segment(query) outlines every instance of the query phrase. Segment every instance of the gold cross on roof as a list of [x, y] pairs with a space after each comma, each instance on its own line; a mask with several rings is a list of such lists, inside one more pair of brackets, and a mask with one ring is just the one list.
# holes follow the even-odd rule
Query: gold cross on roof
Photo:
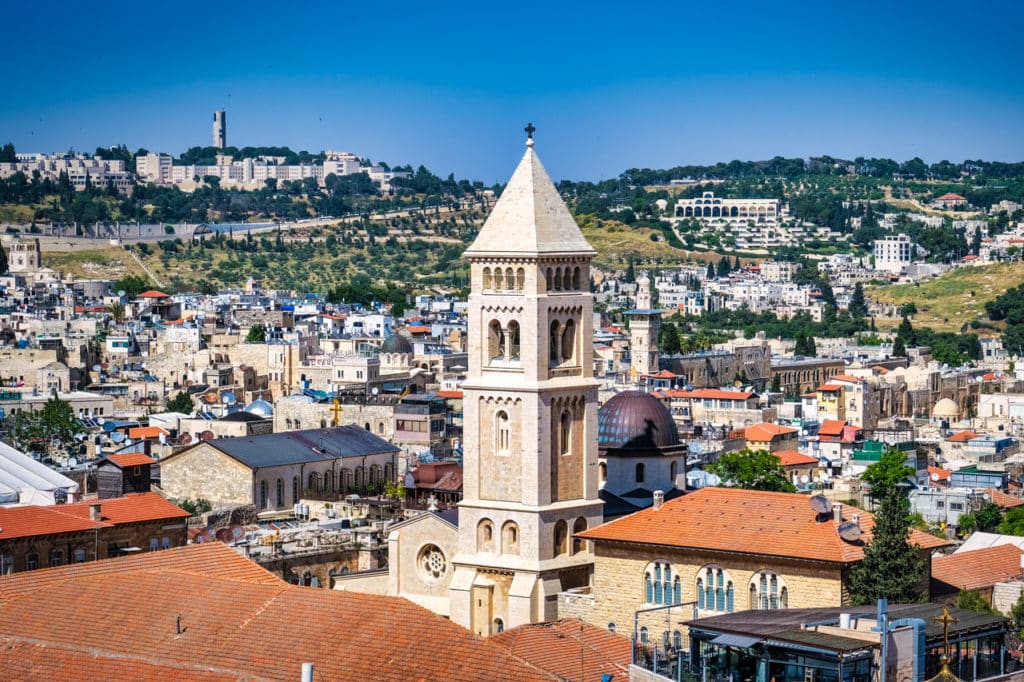
[[942, 615], [932, 618], [934, 622], [943, 624], [944, 628], [944, 653], [948, 658], [949, 652], [949, 631], [950, 625], [958, 623], [958, 619], [952, 616], [949, 612], [948, 607], [944, 607]]

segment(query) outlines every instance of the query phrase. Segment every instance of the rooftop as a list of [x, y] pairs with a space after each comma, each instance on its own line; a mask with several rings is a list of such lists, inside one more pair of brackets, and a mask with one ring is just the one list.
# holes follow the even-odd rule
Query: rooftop
[[955, 592], [990, 587], [997, 583], [1022, 575], [1021, 558], [1024, 554], [1024, 550], [1011, 544], [1004, 544], [990, 547], [933, 557], [931, 570], [932, 584], [942, 592]]

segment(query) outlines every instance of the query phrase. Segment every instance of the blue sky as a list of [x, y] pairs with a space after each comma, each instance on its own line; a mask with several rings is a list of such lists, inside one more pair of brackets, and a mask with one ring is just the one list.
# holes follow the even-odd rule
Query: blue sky
[[124, 144], [177, 154], [194, 145], [210, 145], [213, 109], [227, 109], [229, 145], [284, 145], [314, 151], [331, 148], [396, 163], [424, 164], [436, 172], [491, 181], [505, 181], [519, 158], [527, 120], [537, 125], [537, 148], [553, 178], [596, 179], [615, 176], [624, 169], [818, 154], [961, 160], [968, 158], [1015, 161], [1024, 159], [1024, 58], [1020, 44], [1024, 2], [684, 2], [646, 3], [332, 2], [180, 2], [38, 3], [7, 0], [0, 5], [6, 59], [0, 77], [0, 143], [10, 140], [21, 151], [91, 150], [100, 145]]

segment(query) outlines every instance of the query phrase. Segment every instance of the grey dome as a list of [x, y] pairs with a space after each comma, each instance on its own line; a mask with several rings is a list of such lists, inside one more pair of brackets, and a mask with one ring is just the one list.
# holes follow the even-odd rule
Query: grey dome
[[380, 353], [403, 353], [412, 354], [414, 351], [412, 344], [405, 336], [398, 333], [393, 333], [385, 339], [380, 349]]
[[677, 427], [668, 409], [657, 399], [648, 393], [633, 390], [619, 393], [602, 406], [598, 413], [598, 444], [600, 448], [644, 448], [667, 447], [678, 445], [680, 441]]
[[255, 415], [267, 417], [273, 416], [273, 406], [268, 402], [260, 398], [255, 400], [247, 406], [245, 407], [245, 411]]

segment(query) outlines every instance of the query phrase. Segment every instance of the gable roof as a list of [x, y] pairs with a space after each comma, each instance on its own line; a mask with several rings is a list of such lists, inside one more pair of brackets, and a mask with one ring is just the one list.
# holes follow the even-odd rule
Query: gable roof
[[234, 438], [223, 438], [207, 440], [163, 458], [164, 463], [205, 444], [217, 449], [228, 456], [253, 469], [316, 462], [329, 461], [340, 458], [357, 457], [398, 452], [399, 448], [359, 426], [352, 424], [332, 428], [304, 430]]
[[990, 495], [989, 499], [998, 506], [1003, 509], [1008, 509], [1024, 505], [1024, 501], [1019, 497], [1014, 496], [993, 488], [981, 489], [981, 492]]
[[846, 425], [846, 420], [824, 420], [821, 425], [818, 432], [819, 436], [833, 436], [837, 437], [842, 436], [843, 430]]
[[[656, 510], [652, 507], [579, 534], [580, 538], [727, 552], [841, 563], [857, 562], [863, 558], [863, 544], [851, 544], [840, 539], [837, 532], [838, 523], [831, 518], [821, 521], [809, 506], [807, 495], [726, 488], [704, 488], [666, 503]], [[911, 542], [925, 548], [948, 546], [949, 542], [912, 528], [909, 537]], [[870, 512], [856, 509], [865, 542], [870, 541], [874, 518]], [[853, 515], [847, 511], [847, 520]]]
[[[154, 493], [139, 493], [101, 500], [95, 498], [72, 504], [49, 506], [0, 507], [0, 541], [16, 538], [84, 531], [110, 527], [117, 524], [166, 519], [187, 518], [190, 514]], [[101, 521], [90, 520], [90, 506], [100, 503]]]
[[747, 427], [744, 431], [744, 436], [746, 440], [761, 441], [769, 441], [779, 436], [799, 433], [797, 429], [770, 423], [760, 423]]
[[139, 294], [138, 298], [166, 298], [171, 295], [165, 293], [158, 290], [149, 290]]
[[1011, 544], [1004, 544], [980, 549], [933, 557], [931, 571], [932, 580], [941, 591], [950, 592], [991, 587], [996, 583], [1020, 576], [1023, 572], [1021, 566], [1021, 558], [1024, 554], [1024, 550]]
[[576, 619], [564, 619], [556, 621], [524, 625], [516, 627], [491, 637], [489, 641], [540, 669], [555, 674], [562, 680], [588, 679], [597, 680], [608, 674], [617, 678], [627, 679], [631, 659], [631, 642], [627, 637]]
[[[242, 557], [228, 558], [234, 551], [214, 543], [145, 554], [132, 563], [119, 558], [0, 577], [0, 617], [0, 669], [9, 670], [12, 660], [23, 653], [21, 644], [31, 643], [43, 649], [53, 643], [59, 650], [52, 659], [45, 651], [36, 653], [51, 665], [55, 659], [75, 670], [80, 657], [118, 658], [126, 661], [125, 679], [136, 679], [131, 663], [139, 659], [149, 666], [166, 666], [176, 671], [164, 679], [193, 679], [189, 672], [197, 668], [236, 676], [221, 679], [297, 679], [303, 661], [313, 661], [316, 679], [345, 680], [467, 680], [555, 681], [556, 677], [530, 666], [506, 650], [404, 599], [295, 586], [254, 576], [226, 579], [208, 570], [194, 570], [194, 555], [206, 566], [214, 554], [216, 562], [249, 561]], [[423, 644], [444, 647], [444, 655], [429, 655]], [[75, 609], [53, 609], [53, 603], [74, 603]], [[36, 573], [47, 573], [51, 580], [40, 585]], [[182, 630], [177, 631], [176, 615], [180, 614]], [[316, 633], [312, 637], [298, 636], [302, 632]], [[174, 551], [173, 562], [164, 558]]]
[[107, 456], [106, 459], [112, 462], [122, 469], [126, 467], [151, 465], [156, 463], [156, 460], [143, 453], [126, 453], [124, 454], [112, 454]]
[[956, 433], [946, 438], [947, 441], [952, 442], [966, 442], [972, 439], [977, 438], [981, 435], [970, 430], [965, 430]]
[[802, 453], [796, 450], [788, 450], [772, 453], [779, 458], [781, 466], [786, 467], [790, 466], [811, 465], [817, 465], [821, 462], [816, 458]]
[[580, 254], [593, 255], [597, 253], [586, 240], [537, 156], [530, 140], [525, 153], [474, 242], [463, 254], [469, 258], [487, 255], [515, 255]]

